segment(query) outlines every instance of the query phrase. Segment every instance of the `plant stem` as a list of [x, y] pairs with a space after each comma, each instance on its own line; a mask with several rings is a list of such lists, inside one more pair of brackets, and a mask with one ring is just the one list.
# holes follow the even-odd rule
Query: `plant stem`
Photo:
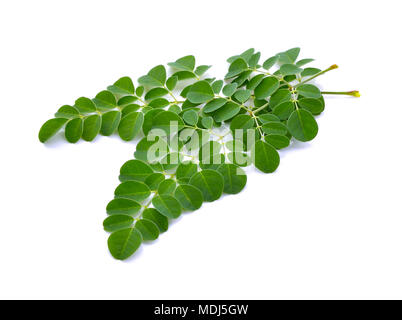
[[323, 94], [340, 95], [347, 95], [356, 97], [360, 97], [360, 95], [359, 91], [353, 90], [355, 91], [342, 92], [338, 92], [324, 91], [320, 92]]
[[267, 103], [257, 109], [253, 111], [254, 115], [262, 110], [267, 107], [269, 103]]
[[334, 64], [335, 65], [332, 65], [328, 68], [320, 72], [315, 75], [310, 77], [303, 81], [295, 85], [294, 87], [297, 87], [305, 83], [310, 81], [315, 78], [321, 75], [326, 73], [327, 72], [338, 68], [338, 65]]

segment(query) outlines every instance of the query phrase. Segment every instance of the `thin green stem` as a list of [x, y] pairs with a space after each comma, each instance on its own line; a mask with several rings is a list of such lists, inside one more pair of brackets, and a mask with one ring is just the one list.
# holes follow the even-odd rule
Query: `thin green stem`
[[310, 77], [306, 79], [301, 82], [300, 82], [294, 86], [295, 88], [303, 84], [308, 82], [321, 75], [326, 73], [327, 72], [338, 68], [338, 65], [334, 64], [335, 65], [332, 65], [328, 68]]
[[254, 115], [264, 109], [270, 104], [268, 103], [265, 104], [257, 109], [251, 112], [255, 113], [254, 114]]
[[323, 91], [321, 92], [322, 94], [337, 95], [347, 95], [356, 97], [360, 97], [360, 92], [355, 90], [354, 91], [342, 92]]

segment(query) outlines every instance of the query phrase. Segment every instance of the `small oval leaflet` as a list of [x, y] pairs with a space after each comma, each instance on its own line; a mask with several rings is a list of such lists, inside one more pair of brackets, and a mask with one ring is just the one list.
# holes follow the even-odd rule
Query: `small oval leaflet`
[[188, 183], [199, 189], [202, 193], [205, 201], [210, 202], [214, 201], [220, 198], [223, 192], [224, 186], [224, 181], [222, 176], [219, 172], [209, 169], [205, 169], [193, 175]]
[[141, 234], [144, 241], [149, 241], [156, 240], [159, 236], [159, 230], [156, 224], [150, 220], [145, 219], [141, 219], [136, 222], [135, 227]]
[[101, 126], [101, 116], [97, 114], [95, 114], [89, 116], [85, 118], [83, 126], [83, 130], [82, 137], [85, 141], [93, 141], [98, 134], [99, 134]]
[[255, 89], [254, 92], [256, 98], [260, 99], [264, 99], [272, 95], [279, 87], [279, 80], [278, 80], [274, 77], [265, 77]]
[[138, 160], [134, 159], [136, 160], [130, 160], [128, 161], [121, 167], [119, 179], [123, 182], [124, 181], [130, 180], [145, 181], [146, 178], [153, 173], [153, 170], [149, 165], [142, 161]]
[[247, 177], [244, 170], [233, 164], [223, 164], [216, 170], [223, 176], [224, 184], [224, 192], [228, 194], [236, 194], [243, 190], [247, 182]]
[[113, 232], [130, 227], [133, 223], [134, 222], [134, 218], [130, 216], [126, 215], [113, 215], [108, 217], [104, 220], [103, 224], [105, 231], [109, 232]]
[[55, 118], [47, 121], [43, 124], [39, 132], [39, 140], [43, 143], [47, 141], [53, 136], [67, 123], [68, 119], [60, 118]]
[[80, 118], [76, 118], [71, 120], [66, 124], [65, 133], [66, 140], [71, 143], [76, 143], [81, 138], [83, 131], [83, 120]]
[[127, 181], [123, 182], [116, 188], [115, 193], [115, 197], [120, 198], [124, 198], [137, 201], [141, 201], [144, 200], [150, 196], [151, 192], [151, 191], [148, 186], [144, 183], [137, 181]]
[[203, 201], [203, 195], [201, 191], [197, 188], [191, 185], [184, 184], [180, 184], [177, 188], [174, 195], [184, 209], [191, 210], [195, 210], [199, 209], [202, 205]]
[[297, 140], [305, 142], [314, 139], [318, 132], [318, 126], [316, 121], [310, 112], [304, 109], [296, 109], [291, 115], [288, 120], [287, 125], [289, 131]]
[[163, 215], [167, 217], [167, 218], [174, 219], [178, 218], [181, 214], [181, 206], [179, 202], [173, 196], [167, 195], [158, 195], [152, 199], [152, 203], [157, 210]]
[[140, 246], [142, 242], [142, 237], [140, 232], [134, 228], [129, 228], [117, 231], [111, 234], [108, 240], [108, 244], [109, 250], [111, 254], [115, 259], [122, 260], [126, 259], [132, 255]]
[[102, 123], [100, 131], [102, 135], [107, 136], [109, 136], [113, 134], [117, 129], [119, 125], [121, 117], [121, 113], [118, 111], [111, 111], [104, 113], [102, 116]]
[[137, 202], [136, 201], [122, 198], [118, 198], [111, 200], [108, 204], [106, 210], [109, 215], [122, 214], [128, 215], [132, 215], [136, 213], [141, 209], [141, 205]]
[[120, 124], [118, 128], [119, 135], [123, 140], [128, 141], [132, 140], [133, 139], [137, 136], [141, 129], [144, 119], [143, 113], [139, 112], [131, 112], [122, 118]]
[[167, 217], [163, 215], [154, 208], [148, 208], [144, 210], [142, 214], [143, 218], [151, 221], [155, 223], [159, 229], [160, 232], [166, 232], [168, 229], [169, 222]]
[[272, 146], [265, 142], [260, 140], [256, 142], [256, 143], [252, 149], [253, 157], [255, 166], [261, 171], [265, 173], [271, 173], [275, 171], [279, 165], [280, 160], [278, 152]]
[[203, 80], [199, 81], [192, 85], [188, 93], [187, 94], [187, 98], [190, 102], [195, 103], [202, 103], [206, 102], [214, 97], [214, 93], [210, 85], [207, 81]]

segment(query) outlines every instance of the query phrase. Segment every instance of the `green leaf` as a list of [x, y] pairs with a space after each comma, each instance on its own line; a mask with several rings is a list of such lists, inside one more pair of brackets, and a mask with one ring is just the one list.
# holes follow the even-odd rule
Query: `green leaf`
[[167, 154], [160, 162], [162, 164], [163, 170], [167, 171], [171, 170], [175, 168], [182, 162], [183, 158], [183, 157], [180, 153], [176, 152], [171, 152]]
[[104, 113], [102, 116], [102, 122], [100, 131], [102, 135], [106, 136], [110, 136], [111, 135], [115, 132], [119, 125], [121, 117], [121, 113], [118, 111], [111, 111]]
[[210, 113], [217, 110], [223, 106], [227, 101], [226, 99], [222, 98], [216, 98], [207, 103], [204, 107], [203, 110], [204, 113]]
[[143, 94], [145, 90], [144, 86], [139, 86], [138, 88], [137, 86], [136, 93], [135, 91], [136, 96], [141, 97]]
[[223, 192], [224, 185], [224, 181], [222, 175], [214, 170], [207, 169], [196, 173], [190, 178], [189, 184], [197, 188], [203, 193], [204, 201], [211, 202], [219, 199]]
[[117, 198], [112, 200], [108, 203], [106, 210], [109, 215], [121, 214], [128, 215], [132, 215], [136, 213], [141, 209], [141, 205], [137, 202], [132, 200], [121, 198]]
[[184, 209], [191, 210], [195, 210], [199, 209], [202, 205], [203, 201], [203, 195], [201, 191], [192, 185], [183, 184], [178, 186], [176, 190], [174, 195]]
[[195, 58], [193, 55], [189, 55], [179, 59], [174, 62], [168, 63], [168, 65], [179, 70], [182, 70], [193, 71], [195, 66]]
[[39, 132], [39, 138], [40, 142], [44, 143], [57, 133], [65, 124], [68, 120], [69, 119], [59, 118], [55, 118], [47, 121], [43, 124]]
[[166, 87], [170, 90], [174, 90], [174, 88], [175, 88], [178, 81], [178, 77], [176, 76], [172, 76], [168, 78], [166, 82]]
[[65, 136], [67, 141], [71, 143], [75, 143], [81, 138], [83, 131], [83, 120], [80, 118], [76, 118], [67, 122], [65, 129]]
[[120, 260], [124, 260], [130, 257], [140, 246], [142, 242], [142, 237], [139, 231], [134, 228], [129, 228], [117, 231], [111, 234], [108, 240], [108, 244], [109, 250], [112, 256], [116, 259]]
[[280, 84], [278, 79], [274, 77], [265, 77], [255, 89], [254, 92], [256, 98], [259, 99], [264, 99], [270, 96], [278, 89]]
[[260, 84], [264, 77], [264, 74], [259, 74], [251, 78], [247, 84], [246, 88], [250, 90], [253, 90]]
[[292, 113], [287, 122], [287, 126], [289, 131], [297, 140], [305, 142], [314, 139], [318, 132], [318, 126], [312, 114], [308, 111], [304, 109], [297, 109]]
[[155, 223], [149, 220], [145, 219], [141, 219], [136, 222], [135, 227], [141, 234], [144, 241], [151, 241], [156, 240], [159, 236], [159, 229]]
[[298, 86], [296, 89], [299, 94], [306, 98], [315, 98], [317, 99], [321, 97], [321, 92], [316, 86], [309, 84], [305, 84]]
[[158, 228], [161, 233], [167, 231], [169, 223], [167, 217], [159, 213], [156, 209], [152, 208], [148, 208], [143, 211], [142, 216], [143, 218], [153, 222]]
[[198, 66], [194, 72], [196, 75], [201, 76], [208, 70], [212, 67], [209, 65], [201, 65], [199, 66]]
[[134, 154], [135, 158], [146, 162], [153, 163], [157, 162], [162, 158], [166, 156], [169, 150], [169, 147], [166, 141], [162, 137], [156, 136], [152, 139], [153, 136], [150, 133], [150, 135], [140, 140], [136, 147], [136, 150]]
[[278, 56], [274, 56], [269, 58], [263, 63], [263, 67], [265, 70], [269, 70], [272, 67], [278, 62], [278, 58], [280, 58]]
[[179, 182], [183, 181], [188, 182], [191, 177], [198, 171], [198, 167], [195, 163], [191, 162], [187, 162], [187, 163], [180, 163], [176, 170], [176, 177], [179, 181]]
[[252, 70], [247, 70], [243, 72], [238, 76], [231, 81], [231, 83], [235, 83], [237, 84], [237, 88], [239, 88], [247, 83], [248, 79], [252, 72]]
[[84, 119], [83, 128], [82, 138], [86, 141], [90, 141], [94, 140], [97, 135], [99, 134], [101, 126], [101, 123], [102, 119], [100, 115], [96, 114], [88, 116]]
[[213, 82], [211, 86], [213, 91], [215, 94], [219, 94], [223, 86], [223, 80], [218, 80], [214, 82]]
[[280, 159], [278, 152], [269, 144], [265, 142], [260, 140], [261, 141], [257, 141], [252, 149], [252, 157], [256, 168], [265, 173], [271, 173], [275, 171], [279, 165]]
[[134, 218], [130, 216], [124, 215], [114, 215], [106, 218], [103, 223], [104, 229], [105, 231], [109, 232], [113, 232], [131, 227], [134, 221]]
[[117, 102], [115, 96], [109, 91], [104, 90], [104, 91], [99, 92], [93, 100], [93, 101], [97, 107], [97, 108], [101, 109], [106, 110], [114, 109], [117, 105]]
[[152, 100], [148, 105], [153, 108], [163, 108], [169, 105], [169, 101], [167, 99], [163, 98], [157, 98], [153, 100]]
[[164, 88], [158, 87], [157, 87], [148, 91], [145, 96], [145, 100], [151, 100], [162, 97], [168, 94], [168, 90]]
[[199, 160], [200, 162], [204, 162], [205, 159], [209, 160], [211, 155], [218, 154], [219, 154], [222, 147], [222, 146], [219, 142], [211, 140], [211, 141], [206, 142], [204, 145], [203, 144], [199, 150]]
[[180, 107], [181, 106], [176, 105], [171, 105], [168, 109], [168, 111], [175, 112], [173, 113], [180, 114], [182, 110]]
[[183, 113], [183, 119], [188, 125], [192, 125], [193, 126], [197, 124], [198, 120], [198, 113], [196, 111], [192, 110], [188, 110]]
[[157, 114], [164, 112], [164, 110], [157, 109], [153, 109], [151, 110], [145, 114], [144, 119], [143, 128], [143, 133], [146, 135], [148, 135], [149, 131], [151, 131], [153, 124], [153, 120]]
[[124, 106], [132, 103], [138, 100], [139, 99], [135, 96], [127, 95], [128, 96], [124, 96], [119, 99], [118, 98], [117, 105], [120, 106]]
[[279, 57], [278, 61], [280, 64], [293, 63], [295, 62], [300, 52], [300, 48], [296, 47], [288, 50], [284, 52], [279, 53], [278, 56]]
[[169, 111], [163, 111], [160, 113], [156, 114], [156, 115], [153, 120], [152, 127], [152, 128], [161, 129], [169, 135], [169, 134], [177, 132], [177, 131], [182, 129], [184, 125], [183, 121], [180, 116], [173, 112]]
[[226, 121], [232, 118], [237, 115], [240, 111], [241, 106], [233, 102], [227, 102], [225, 105], [214, 112], [213, 117], [216, 122], [219, 122]]
[[300, 67], [305, 65], [315, 60], [313, 59], [307, 58], [309, 59], [302, 59], [297, 62], [296, 61], [296, 66]]
[[174, 195], [173, 194], [176, 188], [176, 184], [175, 180], [171, 179], [166, 179], [159, 184], [157, 192], [161, 195], [162, 194]]
[[144, 182], [152, 191], [156, 191], [158, 188], [161, 182], [162, 182], [166, 179], [165, 178], [164, 174], [160, 173], [153, 173], [146, 178]]
[[201, 119], [201, 123], [205, 129], [212, 129], [213, 125], [213, 118], [209, 116], [207, 117], [205, 117]]
[[225, 85], [223, 88], [222, 92], [225, 96], [229, 97], [233, 95], [237, 88], [237, 83], [232, 83]]
[[188, 71], [179, 71], [171, 75], [177, 77], [179, 81], [185, 80], [192, 79], [197, 77], [195, 73]]
[[195, 103], [204, 103], [210, 100], [214, 97], [214, 93], [210, 85], [207, 81], [203, 80], [195, 83], [191, 86], [188, 93], [187, 94], [187, 98], [190, 102]]
[[244, 150], [244, 146], [242, 141], [240, 140], [230, 140], [225, 143], [226, 148], [231, 151], [242, 151]]
[[286, 136], [282, 135], [272, 134], [271, 135], [267, 135], [264, 137], [265, 141], [272, 145], [273, 146], [277, 149], [282, 149], [288, 147], [290, 143], [290, 139]]
[[123, 198], [138, 201], [142, 201], [146, 199], [150, 196], [151, 192], [148, 186], [144, 183], [137, 181], [125, 181], [120, 184], [116, 189], [114, 194], [116, 198]]
[[246, 61], [242, 58], [238, 58], [235, 60], [230, 64], [228, 73], [225, 75], [225, 79], [229, 79], [234, 77], [238, 75], [244, 71], [248, 69], [248, 65]]
[[79, 113], [77, 109], [74, 107], [67, 105], [63, 105], [65, 106], [60, 107], [56, 113], [55, 116], [57, 118], [72, 119], [78, 117], [79, 117]]
[[213, 154], [208, 157], [203, 158], [200, 162], [199, 165], [201, 169], [206, 170], [204, 169], [216, 170], [221, 164], [225, 163], [225, 155], [221, 153], [217, 153]]
[[269, 103], [269, 107], [272, 109], [274, 109], [274, 107], [284, 102], [291, 101], [292, 96], [290, 91], [287, 89], [278, 89], [271, 97]]
[[253, 118], [251, 116], [244, 114], [240, 114], [233, 118], [230, 125], [230, 129], [234, 132], [234, 130], [239, 129], [245, 130], [253, 128], [255, 123]]
[[247, 101], [250, 97], [252, 92], [251, 91], [251, 90], [246, 89], [244, 90], [239, 90], [235, 92], [234, 97], [237, 100], [241, 103], [243, 103]]
[[240, 57], [244, 59], [246, 61], [247, 61], [251, 58], [254, 53], [255, 49], [253, 48], [251, 48], [244, 51], [244, 52], [240, 54]]
[[93, 101], [88, 98], [84, 97], [79, 97], [75, 102], [74, 106], [80, 113], [84, 114], [89, 113], [96, 112], [96, 107]]
[[268, 113], [266, 114], [260, 114], [258, 115], [258, 119], [261, 123], [274, 122], [274, 121], [279, 122], [281, 121], [277, 116], [273, 114]]
[[147, 75], [143, 76], [138, 79], [139, 84], [146, 86], [162, 86], [165, 84], [166, 78], [166, 70], [164, 66], [162, 65], [158, 65], [150, 70]]
[[287, 120], [291, 114], [294, 110], [294, 103], [289, 101], [288, 102], [284, 102], [280, 104], [273, 108], [272, 113], [277, 116], [280, 120]]
[[173, 196], [167, 195], [158, 195], [152, 199], [152, 203], [153, 205], [160, 213], [168, 218], [174, 219], [178, 218], [181, 214], [181, 206], [179, 202]]
[[248, 64], [250, 68], [256, 68], [260, 59], [261, 55], [261, 54], [262, 53], [258, 52], [254, 54], [248, 59]]
[[309, 111], [314, 115], [318, 115], [319, 114], [324, 110], [324, 106], [320, 100], [311, 98], [303, 98], [297, 101], [298, 105], [303, 108], [308, 110]]
[[124, 117], [130, 113], [133, 112], [138, 111], [141, 107], [140, 105], [136, 104], [128, 104], [130, 105], [126, 105], [121, 111], [122, 115], [122, 117]]
[[287, 133], [287, 126], [280, 122], [268, 122], [264, 124], [263, 124], [261, 128], [264, 133], [269, 134], [273, 134], [286, 135]]
[[118, 128], [118, 132], [120, 137], [125, 141], [129, 141], [135, 138], [141, 130], [144, 121], [144, 117], [143, 113], [139, 112], [131, 112], [122, 118]]
[[302, 77], [312, 76], [322, 71], [320, 70], [322, 69], [314, 68], [305, 68], [301, 74]]
[[247, 181], [247, 177], [244, 170], [233, 164], [223, 164], [216, 170], [222, 175], [224, 182], [224, 192], [228, 194], [236, 194], [243, 190], [245, 186]]
[[130, 160], [128, 161], [124, 164], [123, 165], [120, 170], [120, 174], [119, 178], [122, 182], [130, 180], [142, 181], [143, 183], [147, 177], [153, 173], [153, 170], [149, 165], [142, 161], [136, 159], [134, 160]]
[[134, 85], [130, 77], [123, 77], [119, 79], [113, 84], [114, 85], [108, 87], [108, 90], [116, 94], [125, 95], [131, 95], [135, 93], [135, 90]]
[[303, 69], [296, 66], [297, 65], [289, 64], [283, 64], [280, 68], [280, 73], [285, 76], [289, 75], [293, 75], [300, 74], [303, 70]]
[[242, 152], [238, 151], [234, 151], [236, 152], [231, 152], [227, 154], [229, 162], [237, 166], [246, 167], [250, 165], [251, 165], [251, 160], [247, 153]]

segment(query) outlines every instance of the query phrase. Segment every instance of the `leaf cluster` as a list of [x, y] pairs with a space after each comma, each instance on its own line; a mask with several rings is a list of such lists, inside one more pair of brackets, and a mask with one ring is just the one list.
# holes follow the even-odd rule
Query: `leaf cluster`
[[53, 118], [44, 123], [39, 133], [39, 140], [44, 143], [63, 129], [66, 140], [71, 143], [94, 140], [98, 134], [109, 136], [116, 133], [125, 141], [137, 140], [133, 158], [122, 165], [120, 171], [120, 183], [106, 209], [108, 216], [104, 221], [104, 229], [111, 234], [108, 240], [109, 251], [115, 259], [127, 259], [138, 249], [142, 242], [153, 241], [169, 229], [169, 220], [176, 219], [185, 211], [194, 211], [200, 209], [204, 202], [214, 202], [224, 194], [236, 194], [243, 190], [247, 182], [245, 167], [253, 165], [263, 173], [273, 173], [280, 164], [279, 150], [286, 148], [295, 140], [306, 142], [316, 138], [318, 127], [315, 117], [324, 111], [325, 103], [321, 90], [310, 81], [328, 71], [306, 66], [314, 59], [299, 59], [300, 48], [292, 48], [261, 61], [261, 53], [251, 49], [228, 59], [228, 71], [223, 80], [205, 76], [210, 65], [197, 65], [194, 56], [188, 55], [165, 65], [158, 65], [139, 78], [137, 86], [129, 77], [122, 77], [92, 98], [80, 97], [73, 104], [60, 107]]

